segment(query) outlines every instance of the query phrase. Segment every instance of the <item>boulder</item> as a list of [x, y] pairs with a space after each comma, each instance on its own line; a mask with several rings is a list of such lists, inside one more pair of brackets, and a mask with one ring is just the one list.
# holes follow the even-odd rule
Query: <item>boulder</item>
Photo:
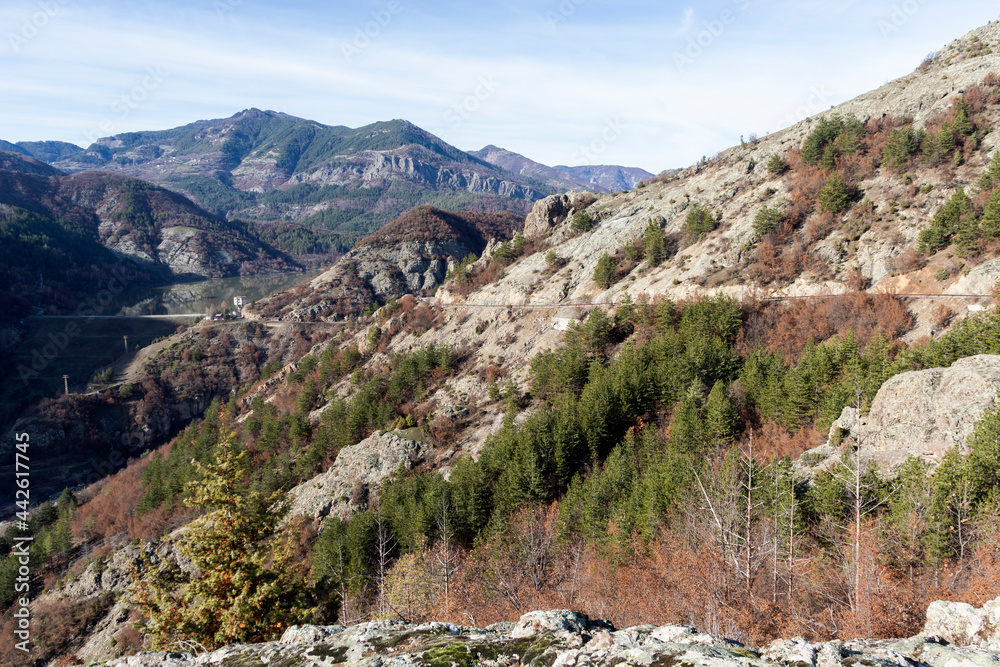
[[549, 196], [536, 202], [525, 220], [524, 231], [524, 236], [528, 239], [545, 237], [554, 226], [565, 220], [568, 214], [570, 202], [569, 196], [565, 194]]
[[891, 468], [912, 455], [937, 463], [953, 447], [964, 447], [977, 422], [994, 401], [1000, 389], [1000, 355], [979, 355], [958, 360], [949, 367], [903, 373], [890, 378], [878, 391], [867, 416], [859, 417], [856, 409], [848, 406], [831, 428], [830, 445], [860, 446], [875, 457], [880, 465]]
[[925, 636], [939, 638], [955, 646], [983, 648], [995, 651], [1000, 650], [1000, 597], [984, 604], [982, 608], [976, 608], [968, 604], [959, 602], [936, 601], [931, 603], [928, 608], [923, 632]]
[[430, 444], [404, 438], [393, 432], [375, 434], [355, 445], [347, 447], [340, 451], [332, 467], [325, 472], [293, 488], [289, 493], [291, 505], [288, 517], [301, 516], [320, 518], [333, 514], [345, 519], [364, 506], [369, 492], [377, 488], [381, 481], [395, 474], [401, 466], [407, 470], [423, 458], [430, 449]]
[[531, 636], [545, 632], [556, 632], [585, 633], [589, 628], [589, 620], [586, 614], [565, 610], [556, 610], [554, 611], [534, 611], [523, 615], [515, 625], [511, 633], [512, 638], [521, 638]]

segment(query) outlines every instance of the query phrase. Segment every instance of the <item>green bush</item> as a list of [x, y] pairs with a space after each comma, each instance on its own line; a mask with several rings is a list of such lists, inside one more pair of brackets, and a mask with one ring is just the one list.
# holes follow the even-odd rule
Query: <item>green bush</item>
[[783, 173], [789, 169], [789, 166], [785, 159], [779, 154], [773, 154], [770, 158], [767, 164], [767, 169], [769, 173], [779, 175]]
[[776, 208], [764, 206], [758, 212], [755, 216], [753, 223], [755, 234], [758, 238], [764, 236], [777, 228], [782, 219], [782, 212]]
[[719, 221], [708, 208], [699, 204], [693, 207], [688, 213], [683, 227], [685, 232], [691, 236], [701, 238], [718, 227]]
[[818, 196], [818, 201], [820, 210], [836, 214], [844, 211], [849, 207], [850, 201], [853, 197], [855, 193], [855, 189], [836, 173], [828, 177]]
[[574, 231], [581, 232], [587, 231], [593, 227], [593, 221], [589, 214], [582, 211], [578, 211], [574, 215], [571, 223], [571, 227]]

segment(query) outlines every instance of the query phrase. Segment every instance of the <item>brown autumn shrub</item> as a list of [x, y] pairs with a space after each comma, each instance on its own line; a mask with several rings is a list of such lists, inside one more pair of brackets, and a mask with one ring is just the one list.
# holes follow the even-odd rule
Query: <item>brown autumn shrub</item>
[[810, 338], [816, 345], [835, 335], [843, 336], [852, 331], [858, 344], [864, 346], [877, 331], [881, 331], [892, 341], [913, 326], [913, 317], [899, 298], [887, 293], [854, 292], [825, 298], [764, 301], [745, 305], [746, 321], [737, 338], [736, 350], [745, 357], [759, 344], [772, 353], [781, 351], [787, 364], [796, 363]]
[[898, 256], [887, 261], [886, 268], [891, 275], [896, 275], [908, 273], [918, 270], [926, 265], [926, 257], [916, 252], [916, 250], [911, 246]]
[[949, 325], [954, 316], [954, 313], [950, 307], [945, 304], [938, 304], [932, 313], [931, 322], [935, 328], [942, 329]]
[[754, 448], [755, 458], [762, 462], [783, 458], [787, 456], [795, 460], [804, 452], [821, 444], [826, 437], [827, 433], [819, 430], [812, 425], [799, 429], [796, 433], [792, 434], [779, 424], [769, 421], [765, 421], [760, 428], [754, 431]]
[[862, 291], [867, 288], [869, 281], [868, 279], [857, 266], [853, 266], [848, 272], [845, 278], [845, 281], [848, 287], [854, 291]]

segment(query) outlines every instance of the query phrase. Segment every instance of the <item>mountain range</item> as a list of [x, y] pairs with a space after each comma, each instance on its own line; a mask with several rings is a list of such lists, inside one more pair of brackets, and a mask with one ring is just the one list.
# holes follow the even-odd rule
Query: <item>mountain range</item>
[[490, 147], [474, 153], [464, 152], [405, 120], [392, 120], [355, 128], [331, 126], [277, 112], [249, 109], [226, 119], [204, 120], [170, 130], [126, 133], [103, 138], [85, 149], [61, 142], [2, 142], [0, 148], [35, 157], [69, 173], [98, 169], [118, 172], [181, 192], [214, 214], [256, 222], [288, 221], [335, 231], [348, 237], [361, 238], [416, 205], [428, 204], [451, 210], [507, 210], [526, 214], [532, 202], [554, 190], [589, 189], [600, 191], [634, 185], [637, 179], [653, 177], [643, 170], [614, 167], [581, 167], [582, 178], [572, 173], [578, 168], [549, 168], [512, 153]]

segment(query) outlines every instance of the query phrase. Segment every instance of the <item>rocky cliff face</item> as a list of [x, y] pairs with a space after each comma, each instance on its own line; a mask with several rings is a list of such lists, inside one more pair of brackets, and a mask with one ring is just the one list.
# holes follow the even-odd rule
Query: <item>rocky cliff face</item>
[[380, 620], [352, 626], [294, 626], [287, 629], [280, 640], [264, 644], [231, 646], [199, 655], [176, 653], [142, 654], [110, 661], [108, 667], [269, 664], [294, 665], [332, 665], [453, 667], [479, 665], [490, 667], [518, 665], [526, 667], [668, 667], [675, 664], [708, 667], [786, 665], [792, 667], [905, 666], [946, 667], [991, 665], [1000, 660], [995, 646], [988, 649], [952, 644], [932, 632], [939, 626], [929, 621], [926, 633], [909, 639], [874, 641], [863, 640], [812, 643], [802, 639], [777, 640], [765, 647], [755, 648], [679, 625], [642, 625], [620, 630], [605, 622], [568, 610], [529, 612], [514, 623], [499, 623], [480, 630], [447, 623], [412, 624], [396, 620]]
[[829, 444], [817, 450], [815, 456], [822, 455], [827, 459], [823, 465], [832, 463], [839, 455], [837, 448], [852, 448], [860, 445], [865, 456], [871, 456], [885, 470], [893, 470], [912, 455], [937, 463], [951, 448], [958, 447], [964, 454], [966, 442], [983, 413], [993, 405], [1000, 389], [1000, 355], [979, 355], [958, 360], [951, 367], [908, 372], [892, 377], [878, 391], [867, 416], [859, 417], [857, 408], [847, 407], [831, 427]]
[[347, 447], [340, 451], [335, 462], [329, 470], [294, 488], [289, 493], [291, 502], [289, 517], [303, 516], [313, 519], [321, 519], [329, 514], [348, 520], [357, 510], [366, 507], [370, 492], [375, 491], [383, 480], [393, 475], [401, 468], [408, 471], [418, 462], [422, 460], [431, 447], [426, 443], [405, 438], [393, 432], [375, 434], [355, 445]]
[[292, 271], [301, 268], [282, 254], [259, 241], [242, 226], [215, 217], [180, 195], [142, 181], [104, 172], [89, 172], [67, 176], [46, 165], [4, 152], [10, 159], [0, 160], [0, 203], [71, 225], [124, 260], [165, 276], [207, 278], [266, 272]]
[[491, 214], [464, 212], [453, 213], [425, 205], [412, 210], [363, 240], [327, 271], [313, 279], [301, 293], [288, 299], [283, 295], [263, 300], [244, 312], [249, 317], [278, 317], [292, 321], [335, 320], [357, 314], [370, 305], [384, 303], [387, 299], [408, 294], [425, 295], [441, 285], [454, 264], [470, 255], [480, 255], [492, 237], [509, 238], [523, 223], [520, 217], [508, 213]]

